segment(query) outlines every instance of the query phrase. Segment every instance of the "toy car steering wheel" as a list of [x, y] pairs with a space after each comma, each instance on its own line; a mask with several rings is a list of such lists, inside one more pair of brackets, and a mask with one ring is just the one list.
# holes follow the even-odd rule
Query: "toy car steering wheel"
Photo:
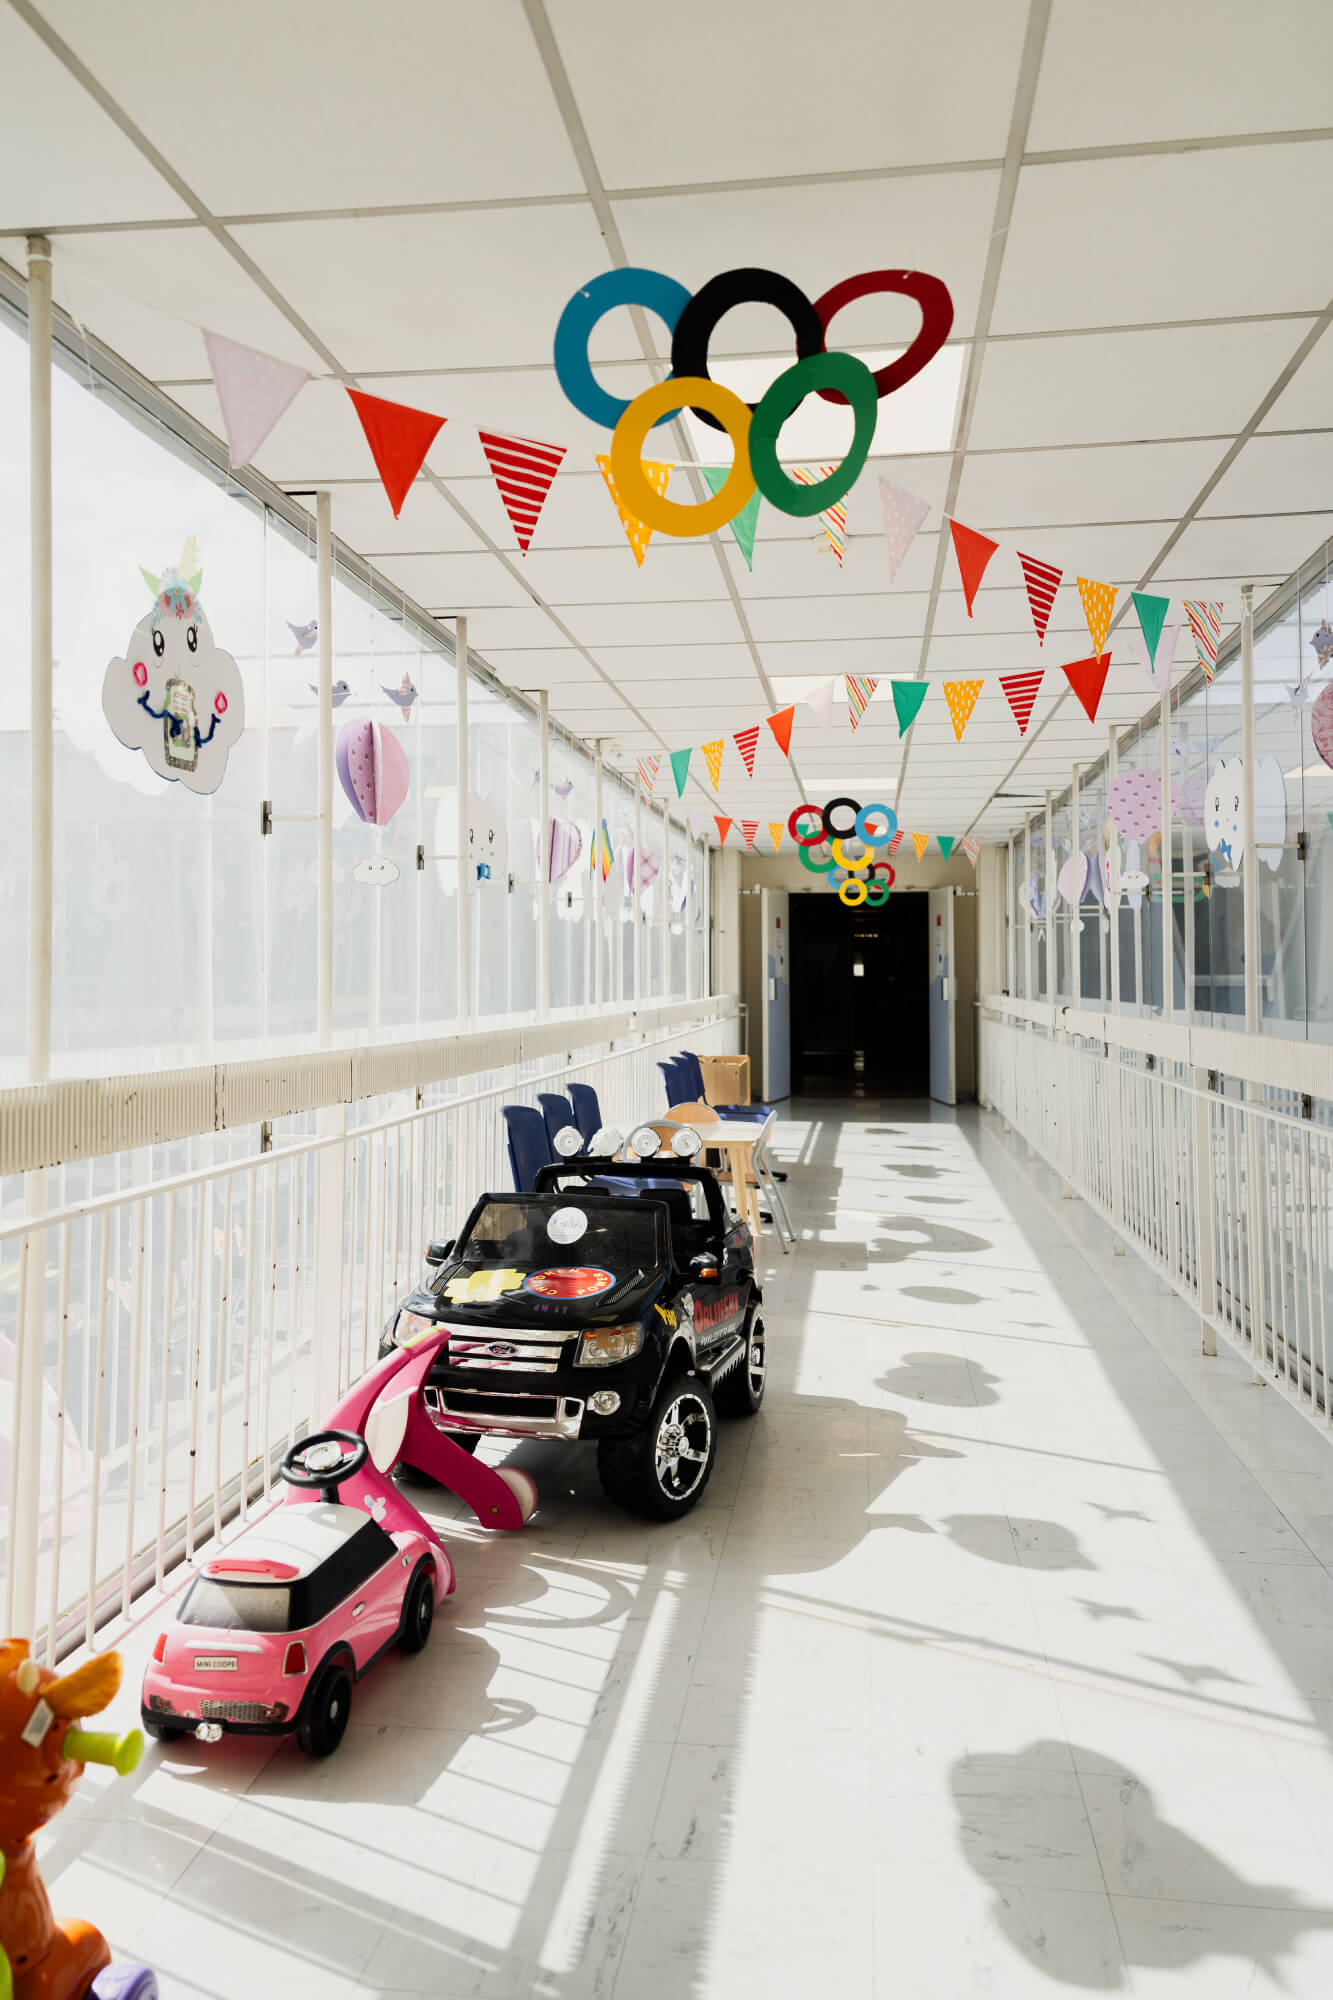
[[[340, 1430], [323, 1430], [310, 1435], [288, 1448], [277, 1469], [284, 1480], [298, 1489], [319, 1491], [326, 1503], [337, 1503], [337, 1488], [365, 1466], [369, 1458], [369, 1450], [364, 1438], [354, 1433]], [[341, 1451], [344, 1446], [351, 1446], [351, 1456], [344, 1457]]]

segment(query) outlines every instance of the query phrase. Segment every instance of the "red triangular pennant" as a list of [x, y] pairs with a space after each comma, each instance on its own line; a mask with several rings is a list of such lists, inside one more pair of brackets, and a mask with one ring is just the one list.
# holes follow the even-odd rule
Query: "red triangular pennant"
[[754, 767], [759, 731], [758, 725], [754, 725], [734, 734], [734, 740], [745, 764], [748, 776], [753, 777]]
[[1025, 735], [1043, 676], [1041, 670], [1030, 673], [1000, 676], [999, 680], [1021, 735]]
[[396, 519], [404, 501], [430, 447], [446, 419], [349, 388], [347, 392], [355, 408]]
[[975, 596], [987, 566], [998, 546], [993, 540], [951, 518], [950, 527], [968, 614], [972, 616]]
[[767, 717], [768, 725], [779, 747], [787, 757], [790, 753], [790, 745], [795, 709], [794, 705]]
[[529, 439], [479, 431], [478, 435], [518, 541], [521, 552], [527, 553], [545, 499], [565, 453], [565, 448]]
[[747, 849], [752, 850], [758, 829], [758, 821], [743, 819], [741, 825]]
[[724, 846], [729, 832], [733, 824], [733, 820], [731, 818], [714, 815], [714, 822], [718, 830], [720, 844]]
[[1039, 643], [1043, 642], [1056, 592], [1062, 576], [1060, 569], [1020, 553], [1018, 557], [1024, 574], [1031, 613]]
[[1062, 669], [1090, 722], [1095, 722], [1110, 663], [1111, 654], [1103, 654], [1064, 665]]

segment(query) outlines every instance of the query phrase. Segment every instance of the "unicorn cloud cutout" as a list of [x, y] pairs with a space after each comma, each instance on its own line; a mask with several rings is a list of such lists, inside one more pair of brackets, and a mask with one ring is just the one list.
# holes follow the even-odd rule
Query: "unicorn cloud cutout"
[[126, 656], [111, 660], [103, 681], [103, 710], [114, 734], [130, 750], [140, 750], [156, 776], [202, 795], [214, 792], [222, 782], [229, 752], [244, 729], [244, 689], [236, 661], [217, 646], [198, 600], [201, 578], [195, 542], [191, 537], [177, 566], [159, 577], [140, 571], [153, 596], [152, 608], [133, 630]]

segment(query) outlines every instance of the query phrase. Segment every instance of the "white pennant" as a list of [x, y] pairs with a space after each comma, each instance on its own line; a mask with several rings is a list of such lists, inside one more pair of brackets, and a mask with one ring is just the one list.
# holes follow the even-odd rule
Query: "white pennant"
[[930, 503], [881, 475], [878, 480], [891, 582], [894, 578], [911, 544], [930, 511]]
[[1128, 628], [1140, 666], [1154, 687], [1160, 692], [1164, 691], [1169, 685], [1181, 628], [1179, 624], [1163, 626], [1158, 642], [1155, 662], [1149, 660], [1145, 638], [1140, 629]]
[[804, 699], [822, 729], [827, 731], [830, 725], [833, 696], [838, 683], [835, 679], [831, 679], [809, 693]]
[[248, 465], [255, 454], [310, 377], [308, 371], [204, 329], [203, 338], [227, 436], [232, 467]]

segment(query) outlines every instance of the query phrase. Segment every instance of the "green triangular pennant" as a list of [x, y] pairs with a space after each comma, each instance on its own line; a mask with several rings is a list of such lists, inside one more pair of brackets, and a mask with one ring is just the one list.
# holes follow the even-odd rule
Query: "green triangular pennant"
[[938, 844], [944, 859], [948, 861], [957, 838], [956, 836], [936, 835]]
[[1170, 598], [1134, 592], [1132, 598], [1138, 617], [1150, 662], [1155, 663], [1156, 651], [1170, 603]]
[[672, 751], [670, 755], [670, 761], [676, 785], [678, 797], [683, 795], [686, 783], [692, 750], [687, 748], [682, 750]]
[[890, 684], [901, 738], [914, 721], [927, 694], [929, 683], [925, 681], [904, 681], [892, 680]]
[[[757, 487], [750, 499], [729, 524], [735, 540], [747, 564], [752, 570], [757, 519], [761, 497]], [[700, 468], [711, 493], [716, 496], [732, 472], [732, 466], [706, 466]]]

